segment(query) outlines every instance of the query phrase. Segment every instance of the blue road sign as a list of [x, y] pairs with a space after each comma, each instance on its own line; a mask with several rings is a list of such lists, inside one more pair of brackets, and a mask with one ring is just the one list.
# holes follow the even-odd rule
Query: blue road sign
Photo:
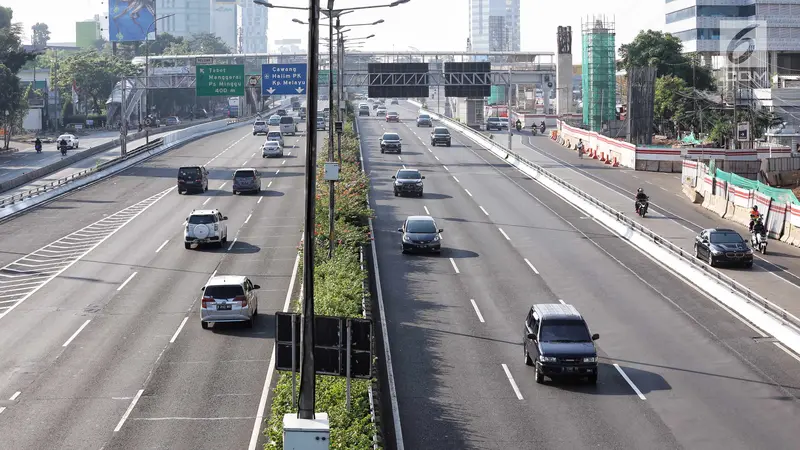
[[307, 68], [307, 64], [262, 64], [262, 95], [297, 95], [306, 93]]

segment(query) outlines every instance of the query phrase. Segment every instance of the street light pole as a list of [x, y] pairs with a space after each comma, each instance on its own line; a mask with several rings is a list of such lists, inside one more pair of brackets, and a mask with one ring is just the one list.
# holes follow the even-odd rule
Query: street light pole
[[[334, 69], [333, 58], [333, 27], [329, 26], [329, 59], [328, 82], [329, 115], [328, 134], [328, 162], [334, 161], [334, 127], [335, 113], [333, 109], [334, 103], [333, 97], [334, 93], [333, 82]], [[329, 183], [329, 241], [328, 258], [331, 259], [334, 253], [335, 241], [335, 181], [331, 180]], [[329, 0], [328, 5], [328, 17], [332, 20], [334, 12], [332, 8], [333, 1]]]
[[[303, 269], [303, 298], [301, 332], [301, 376], [299, 390], [298, 419], [315, 419], [315, 371], [314, 348], [314, 259], [315, 235], [316, 162], [317, 133], [311, 131], [316, 126], [317, 108], [308, 108], [306, 130], [307, 128], [305, 168], [306, 173], [305, 184], [305, 209]], [[309, 22], [308, 41], [308, 65], [306, 87], [307, 100], [315, 101], [318, 97], [318, 68], [319, 14], [320, 0], [309, 0], [308, 5]]]
[[[150, 29], [160, 20], [174, 16], [176, 14], [170, 14], [154, 19], [153, 21], [149, 26], [145, 35], [146, 60], [145, 63], [145, 106], [147, 110], [146, 113], [149, 115], [150, 106], [149, 89], [149, 38], [148, 40]], [[146, 130], [146, 143], [149, 143], [149, 126]], [[140, 115], [139, 122], [141, 126], [141, 119], [142, 121], [141, 112], [141, 108], [139, 108]]]

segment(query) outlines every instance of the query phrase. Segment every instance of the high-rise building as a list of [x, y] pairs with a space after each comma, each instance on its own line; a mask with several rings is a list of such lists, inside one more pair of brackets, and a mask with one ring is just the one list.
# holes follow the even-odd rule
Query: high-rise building
[[[157, 17], [173, 15], [157, 22], [156, 28], [159, 33], [168, 33], [172, 35], [187, 38], [194, 34], [211, 32], [211, 19], [212, 7], [211, 0], [157, 0], [156, 9], [156, 13]], [[235, 28], [235, 18], [230, 27]]]
[[247, 0], [240, 0], [237, 20], [238, 42], [237, 50], [241, 53], [266, 53], [268, 49], [267, 44], [268, 8], [255, 4], [251, 1]]
[[101, 38], [101, 24], [99, 15], [96, 15], [94, 20], [89, 20], [76, 22], [76, 46], [82, 48], [87, 48], [92, 47], [97, 40]]
[[520, 27], [520, 0], [470, 0], [469, 27], [469, 44], [474, 52], [492, 51], [520, 51], [521, 46]]

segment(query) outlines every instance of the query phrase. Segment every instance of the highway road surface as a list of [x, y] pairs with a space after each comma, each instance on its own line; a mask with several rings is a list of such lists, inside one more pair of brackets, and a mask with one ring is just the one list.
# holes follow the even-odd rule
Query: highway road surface
[[[416, 108], [406, 103], [399, 106], [402, 123], [387, 123], [376, 117], [358, 119], [376, 214], [375, 237], [403, 438], [407, 449], [566, 448], [667, 449], [796, 449], [796, 426], [799, 416], [800, 362], [747, 325], [533, 181], [484, 150], [465, 145], [464, 137], [454, 133], [452, 147], [430, 147], [427, 128], [415, 127]], [[597, 387], [571, 382], [536, 383], [532, 369], [523, 363], [522, 334], [524, 316], [532, 304], [562, 302], [575, 305], [587, 320], [592, 333], [599, 333], [600, 372]], [[402, 255], [397, 229], [408, 215], [431, 214], [444, 230], [442, 256]], [[391, 175], [401, 167], [420, 169], [426, 177], [424, 198], [394, 197]], [[377, 142], [383, 131], [398, 132], [403, 140], [403, 154], [380, 154]]]
[[[11, 449], [201, 449], [247, 448], [253, 436], [260, 438], [259, 406], [264, 404], [265, 385], [273, 344], [273, 313], [285, 308], [302, 230], [303, 162], [305, 136], [288, 137], [285, 158], [262, 159], [259, 146], [265, 138], [252, 136], [250, 127], [240, 127], [199, 140], [39, 207], [0, 225], [3, 247], [0, 256], [0, 420], [1, 447]], [[221, 324], [204, 331], [199, 324], [198, 302], [203, 284], [214, 274], [241, 274], [259, 284], [259, 317], [253, 330], [234, 324]], [[185, 250], [182, 242], [184, 218], [197, 208], [219, 208], [228, 218], [229, 244], [221, 249]], [[208, 193], [180, 196], [175, 189], [179, 166], [206, 164], [211, 173]], [[261, 195], [231, 195], [232, 172], [239, 167], [255, 167], [264, 174]]]

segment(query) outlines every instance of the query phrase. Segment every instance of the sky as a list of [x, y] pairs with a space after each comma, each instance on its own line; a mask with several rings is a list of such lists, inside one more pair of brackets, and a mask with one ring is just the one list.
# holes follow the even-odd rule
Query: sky
[[[469, 0], [410, 0], [409, 3], [392, 8], [359, 11], [342, 16], [342, 24], [364, 23], [384, 19], [384, 24], [366, 27], [356, 27], [348, 35], [352, 38], [375, 34], [359, 51], [402, 51], [425, 50], [465, 51], [468, 34]], [[593, 15], [603, 14], [616, 22], [616, 46], [632, 41], [639, 31], [649, 29], [662, 29], [664, 25], [664, 0], [560, 0], [556, 1], [534, 0], [521, 0], [521, 51], [556, 52], [556, 27], [570, 25], [573, 30], [573, 60], [580, 63], [580, 35], [581, 19], [585, 21]], [[3, 0], [3, 5], [12, 8], [15, 22], [22, 22], [26, 35], [26, 42], [30, 40], [31, 26], [37, 22], [47, 23], [51, 32], [51, 42], [75, 42], [75, 22], [90, 19], [108, 7], [107, 0]], [[268, 36], [271, 46], [276, 39], [307, 38], [307, 27], [291, 22], [294, 17], [306, 21], [309, 15], [304, 11], [270, 9]], [[336, 0], [335, 8], [388, 4], [392, 0]], [[303, 7], [309, 5], [307, 0], [270, 0], [273, 4]], [[328, 33], [324, 26], [322, 33]]]

